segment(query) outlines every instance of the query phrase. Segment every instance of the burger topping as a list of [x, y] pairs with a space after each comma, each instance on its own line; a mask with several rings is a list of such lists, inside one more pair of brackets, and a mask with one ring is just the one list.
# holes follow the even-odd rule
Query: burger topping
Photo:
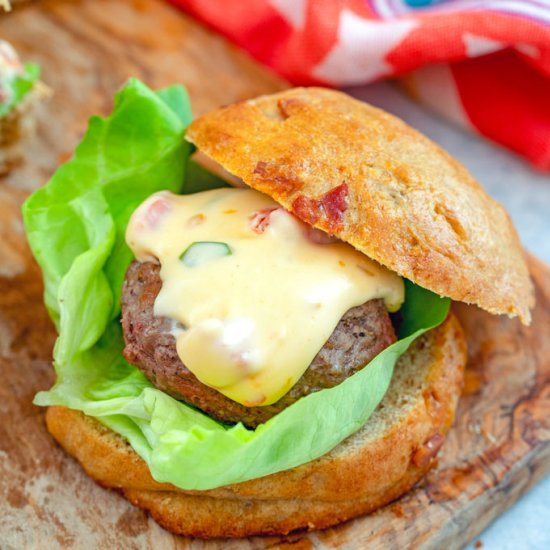
[[159, 261], [162, 287], [155, 301], [154, 314], [176, 320], [183, 327], [174, 330], [179, 358], [200, 381], [240, 404], [251, 406], [273, 404], [294, 385], [330, 336], [343, 315], [350, 309], [373, 299], [382, 298], [390, 311], [397, 311], [404, 298], [403, 282], [399, 277], [344, 243], [310, 239], [311, 228], [283, 209], [271, 199], [253, 190], [218, 189], [180, 197], [167, 192], [157, 193], [145, 201], [132, 216], [127, 231], [127, 241], [139, 261]]
[[193, 243], [182, 252], [179, 259], [188, 267], [194, 267], [199, 266], [209, 261], [226, 256], [231, 255], [233, 250], [225, 243], [221, 242], [205, 241]]
[[319, 221], [323, 217], [331, 231], [336, 231], [341, 228], [343, 221], [343, 215], [347, 208], [348, 188], [346, 183], [332, 189], [323, 195], [318, 199], [313, 199], [303, 195], [298, 196], [292, 203], [292, 212], [299, 218], [309, 224], [313, 224]]

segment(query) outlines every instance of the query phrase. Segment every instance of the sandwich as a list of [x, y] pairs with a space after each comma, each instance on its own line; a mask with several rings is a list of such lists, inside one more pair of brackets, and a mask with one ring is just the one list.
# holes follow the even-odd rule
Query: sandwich
[[0, 175], [7, 173], [21, 158], [21, 141], [34, 131], [34, 108], [38, 101], [47, 94], [46, 87], [39, 82], [40, 70], [37, 64], [31, 63], [23, 64], [13, 47], [6, 41], [0, 39]]
[[[462, 385], [467, 343], [449, 304], [453, 299], [529, 323], [534, 293], [520, 242], [508, 216], [460, 164], [425, 137], [391, 115], [336, 91], [314, 88], [295, 89], [230, 105], [193, 120], [185, 90], [176, 86], [155, 92], [133, 79], [118, 93], [113, 113], [105, 119], [94, 117], [73, 158], [25, 202], [24, 219], [31, 248], [44, 273], [46, 306], [60, 333], [53, 353], [58, 382], [34, 401], [47, 407], [46, 426], [56, 440], [100, 485], [115, 489], [173, 533], [202, 538], [237, 537], [324, 528], [373, 511], [410, 490], [433, 466], [453, 420]], [[215, 169], [208, 171], [197, 162], [199, 152]]]

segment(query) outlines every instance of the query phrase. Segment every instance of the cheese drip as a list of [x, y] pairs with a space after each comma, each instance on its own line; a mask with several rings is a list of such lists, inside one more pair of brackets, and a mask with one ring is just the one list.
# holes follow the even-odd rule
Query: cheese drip
[[332, 242], [323, 234], [300, 221], [268, 197], [256, 191], [247, 189], [218, 189], [184, 196], [163, 192], [152, 195], [134, 212], [127, 229], [127, 242], [138, 261], [160, 261], [162, 286], [154, 305], [154, 314], [173, 319], [177, 351], [183, 363], [203, 383], [214, 388], [231, 399], [247, 406], [267, 405], [276, 402], [296, 383], [333, 332], [341, 317], [351, 308], [376, 298], [383, 298], [390, 311], [398, 310], [404, 298], [403, 280], [343, 242]]

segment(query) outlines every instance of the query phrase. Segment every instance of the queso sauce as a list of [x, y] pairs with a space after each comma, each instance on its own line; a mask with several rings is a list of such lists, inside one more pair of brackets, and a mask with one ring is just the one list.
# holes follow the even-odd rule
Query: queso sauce
[[268, 197], [252, 189], [218, 189], [189, 195], [177, 195], [163, 191], [150, 196], [133, 214], [127, 229], [126, 241], [139, 261], [160, 262], [162, 287], [155, 301], [154, 314], [173, 319], [177, 353], [181, 360], [198, 379], [231, 399], [247, 406], [267, 405], [276, 402], [296, 383], [347, 311], [372, 299], [383, 298], [389, 311], [397, 311], [404, 299], [404, 287], [402, 279], [345, 243], [335, 240], [303, 223]]

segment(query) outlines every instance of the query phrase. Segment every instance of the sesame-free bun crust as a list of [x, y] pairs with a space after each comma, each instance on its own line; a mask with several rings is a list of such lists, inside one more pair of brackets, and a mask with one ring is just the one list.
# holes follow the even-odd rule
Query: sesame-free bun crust
[[519, 239], [506, 211], [483, 190], [466, 169], [438, 146], [394, 116], [339, 92], [317, 88], [299, 88], [234, 104], [203, 116], [189, 126], [186, 137], [205, 154], [248, 185], [269, 195], [306, 222], [340, 238], [400, 275], [443, 296], [479, 306], [491, 313], [519, 316], [524, 324], [529, 324], [534, 303], [534, 292]]
[[260, 534], [285, 534], [298, 529], [323, 528], [369, 512], [395, 499], [408, 490], [433, 466], [435, 457], [452, 422], [462, 386], [466, 349], [463, 333], [458, 321], [451, 315], [442, 325], [416, 340], [407, 353], [399, 359], [389, 391], [365, 426], [326, 455], [299, 467], [251, 481], [202, 492], [181, 490], [169, 484], [154, 481], [145, 463], [122, 437], [80, 412], [61, 407], [49, 407], [46, 418], [48, 429], [65, 450], [79, 461], [89, 475], [104, 486], [120, 490], [128, 500], [149, 512], [158, 523], [174, 533], [203, 538], [242, 537]]

